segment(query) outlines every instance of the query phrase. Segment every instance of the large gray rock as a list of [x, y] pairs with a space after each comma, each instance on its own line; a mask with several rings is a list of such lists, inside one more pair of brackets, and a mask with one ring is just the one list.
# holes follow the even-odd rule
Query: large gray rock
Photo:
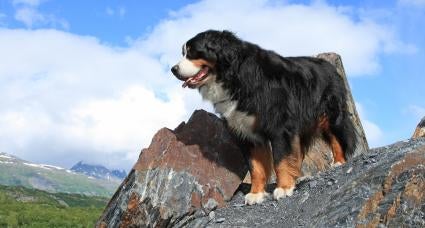
[[[271, 199], [260, 205], [244, 206], [243, 194], [250, 190], [248, 185], [242, 186], [239, 191], [227, 207], [216, 210], [211, 216], [195, 220], [189, 225], [196, 226], [221, 227], [425, 227], [425, 137], [415, 140], [410, 140], [371, 150], [366, 154], [359, 155], [344, 165], [327, 171], [301, 181], [297, 186], [293, 196], [277, 201]], [[272, 184], [268, 187], [272, 189]]]
[[230, 199], [240, 184], [248, 169], [236, 140], [230, 135], [222, 120], [211, 114], [204, 111], [195, 111], [187, 124], [183, 123], [173, 131], [165, 128], [160, 130], [153, 138], [150, 146], [142, 151], [138, 161], [110, 201], [98, 222], [96, 227], [176, 227], [183, 226], [195, 218], [207, 215], [212, 209], [225, 206], [225, 201]]
[[421, 137], [425, 137], [425, 118], [424, 116], [417, 126], [412, 137], [413, 139]]

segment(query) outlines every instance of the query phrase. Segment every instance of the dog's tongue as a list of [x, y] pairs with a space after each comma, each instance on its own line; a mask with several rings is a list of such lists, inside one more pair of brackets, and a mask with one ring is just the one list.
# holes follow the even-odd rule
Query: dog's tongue
[[204, 76], [208, 73], [208, 68], [206, 67], [202, 69], [197, 73], [197, 74], [189, 78], [183, 83], [182, 87], [184, 88], [188, 86], [189, 85], [195, 85], [202, 80]]

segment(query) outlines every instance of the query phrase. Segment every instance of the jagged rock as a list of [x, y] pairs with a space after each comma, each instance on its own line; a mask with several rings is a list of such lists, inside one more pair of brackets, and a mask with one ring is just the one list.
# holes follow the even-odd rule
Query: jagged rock
[[423, 117], [419, 124], [418, 124], [412, 137], [413, 139], [421, 137], [425, 137], [425, 117]]
[[225, 201], [230, 199], [240, 184], [248, 169], [237, 142], [229, 133], [222, 120], [211, 114], [204, 111], [195, 111], [187, 124], [182, 123], [173, 131], [165, 128], [160, 130], [154, 137], [150, 146], [142, 151], [138, 161], [112, 198], [98, 222], [96, 227], [161, 227], [182, 226], [196, 217], [208, 215], [211, 210], [225, 205]]
[[[259, 205], [236, 207], [231, 206], [243, 203], [243, 194], [249, 191], [249, 185], [242, 185], [234, 198], [229, 202], [227, 207], [215, 210], [215, 218], [225, 219], [220, 223], [207, 217], [193, 220], [190, 226], [227, 227], [425, 227], [425, 213], [424, 209], [425, 201], [425, 138], [414, 139], [371, 150], [367, 153], [356, 157], [344, 165], [321, 173], [315, 176], [303, 180], [298, 184], [293, 196], [277, 201], [271, 199]], [[269, 191], [275, 186], [269, 185]]]

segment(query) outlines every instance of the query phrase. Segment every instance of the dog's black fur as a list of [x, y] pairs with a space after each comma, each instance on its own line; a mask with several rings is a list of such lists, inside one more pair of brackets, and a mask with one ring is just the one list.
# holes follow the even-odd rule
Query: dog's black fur
[[232, 99], [238, 101], [237, 110], [256, 116], [255, 133], [261, 136], [264, 144], [270, 141], [275, 165], [291, 152], [291, 140], [298, 135], [305, 152], [316, 135], [323, 135], [325, 140], [329, 140], [328, 133], [318, 130], [318, 122], [321, 117], [327, 117], [330, 132], [336, 137], [342, 148], [345, 159], [354, 153], [356, 142], [355, 130], [349, 116], [346, 103], [347, 95], [343, 80], [338, 74], [335, 67], [326, 61], [321, 59], [310, 57], [283, 57], [272, 51], [265, 50], [258, 46], [240, 39], [230, 32], [210, 30], [200, 33], [185, 43], [192, 48], [187, 52], [187, 59], [203, 59], [215, 64], [211, 71], [217, 75], [217, 82], [221, 82], [224, 87], [230, 92]]

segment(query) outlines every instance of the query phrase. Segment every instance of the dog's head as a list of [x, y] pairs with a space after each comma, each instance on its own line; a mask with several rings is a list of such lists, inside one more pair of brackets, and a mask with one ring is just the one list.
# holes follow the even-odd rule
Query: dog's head
[[231, 39], [237, 39], [231, 32], [224, 31], [209, 30], [198, 34], [185, 43], [182, 48], [182, 53], [183, 57], [182, 60], [172, 67], [171, 71], [179, 80], [184, 81], [183, 87], [197, 88], [206, 83], [212, 75], [215, 75], [217, 68], [217, 64], [220, 64], [224, 50]]

